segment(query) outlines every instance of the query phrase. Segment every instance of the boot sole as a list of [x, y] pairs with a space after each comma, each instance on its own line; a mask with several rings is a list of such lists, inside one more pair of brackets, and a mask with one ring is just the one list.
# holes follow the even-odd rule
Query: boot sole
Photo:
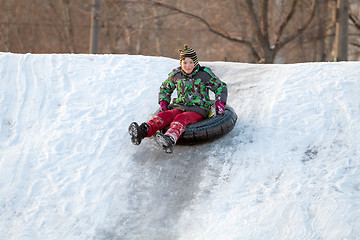
[[159, 133], [156, 136], [156, 140], [159, 145], [163, 147], [163, 149], [165, 152], [170, 154], [173, 153], [173, 149], [174, 145], [169, 138], [164, 135], [165, 134]]
[[141, 141], [141, 139], [139, 142], [138, 136], [139, 126], [136, 122], [132, 122], [134, 123], [131, 123], [128, 129], [128, 131], [131, 136], [131, 142], [135, 145], [140, 145]]

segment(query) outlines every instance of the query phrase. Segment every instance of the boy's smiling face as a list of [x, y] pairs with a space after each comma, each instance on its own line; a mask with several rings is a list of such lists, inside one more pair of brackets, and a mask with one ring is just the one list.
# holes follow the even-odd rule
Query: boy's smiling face
[[194, 61], [190, 58], [186, 58], [181, 61], [181, 67], [183, 71], [187, 74], [191, 74], [193, 72], [194, 68]]

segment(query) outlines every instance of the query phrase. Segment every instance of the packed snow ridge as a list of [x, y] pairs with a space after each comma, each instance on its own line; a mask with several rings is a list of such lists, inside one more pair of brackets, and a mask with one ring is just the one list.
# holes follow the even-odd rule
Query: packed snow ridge
[[132, 145], [127, 130], [131, 121], [144, 122], [158, 107], [157, 98], [160, 85], [170, 71], [179, 65], [179, 60], [159, 57], [121, 55], [30, 54], [0, 53], [0, 238], [9, 240], [48, 239], [157, 239], [205, 240], [214, 239], [359, 239], [360, 231], [360, 62], [312, 63], [281, 65], [261, 65], [220, 62], [199, 62], [209, 67], [229, 86], [228, 104], [237, 112], [238, 120], [233, 131], [218, 140], [194, 146], [175, 146], [174, 155], [165, 154], [152, 138], [145, 139], [140, 146]]

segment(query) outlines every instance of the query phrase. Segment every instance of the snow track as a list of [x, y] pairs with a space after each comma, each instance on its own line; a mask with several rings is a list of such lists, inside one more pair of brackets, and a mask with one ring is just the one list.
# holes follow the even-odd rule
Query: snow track
[[140, 146], [132, 146], [126, 129], [132, 121], [143, 122], [157, 107], [157, 95], [160, 84], [171, 70], [178, 65], [178, 60], [156, 57], [118, 55], [22, 54], [0, 53], [0, 239], [21, 239], [257, 239], [357, 239], [360, 234], [360, 137], [360, 66], [359, 62], [337, 63], [313, 63], [282, 65], [259, 65], [217, 62], [206, 63], [229, 87], [229, 102], [239, 117], [233, 131], [216, 141], [193, 146], [176, 146], [173, 155], [163, 153], [153, 139], [145, 139]]

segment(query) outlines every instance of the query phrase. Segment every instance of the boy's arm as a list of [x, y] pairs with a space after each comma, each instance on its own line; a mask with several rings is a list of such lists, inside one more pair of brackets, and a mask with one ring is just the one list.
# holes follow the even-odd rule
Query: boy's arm
[[221, 101], [225, 103], [226, 105], [228, 93], [226, 83], [222, 82], [209, 68], [205, 68], [204, 71], [208, 73], [210, 77], [208, 84], [209, 89], [214, 92], [216, 101]]

